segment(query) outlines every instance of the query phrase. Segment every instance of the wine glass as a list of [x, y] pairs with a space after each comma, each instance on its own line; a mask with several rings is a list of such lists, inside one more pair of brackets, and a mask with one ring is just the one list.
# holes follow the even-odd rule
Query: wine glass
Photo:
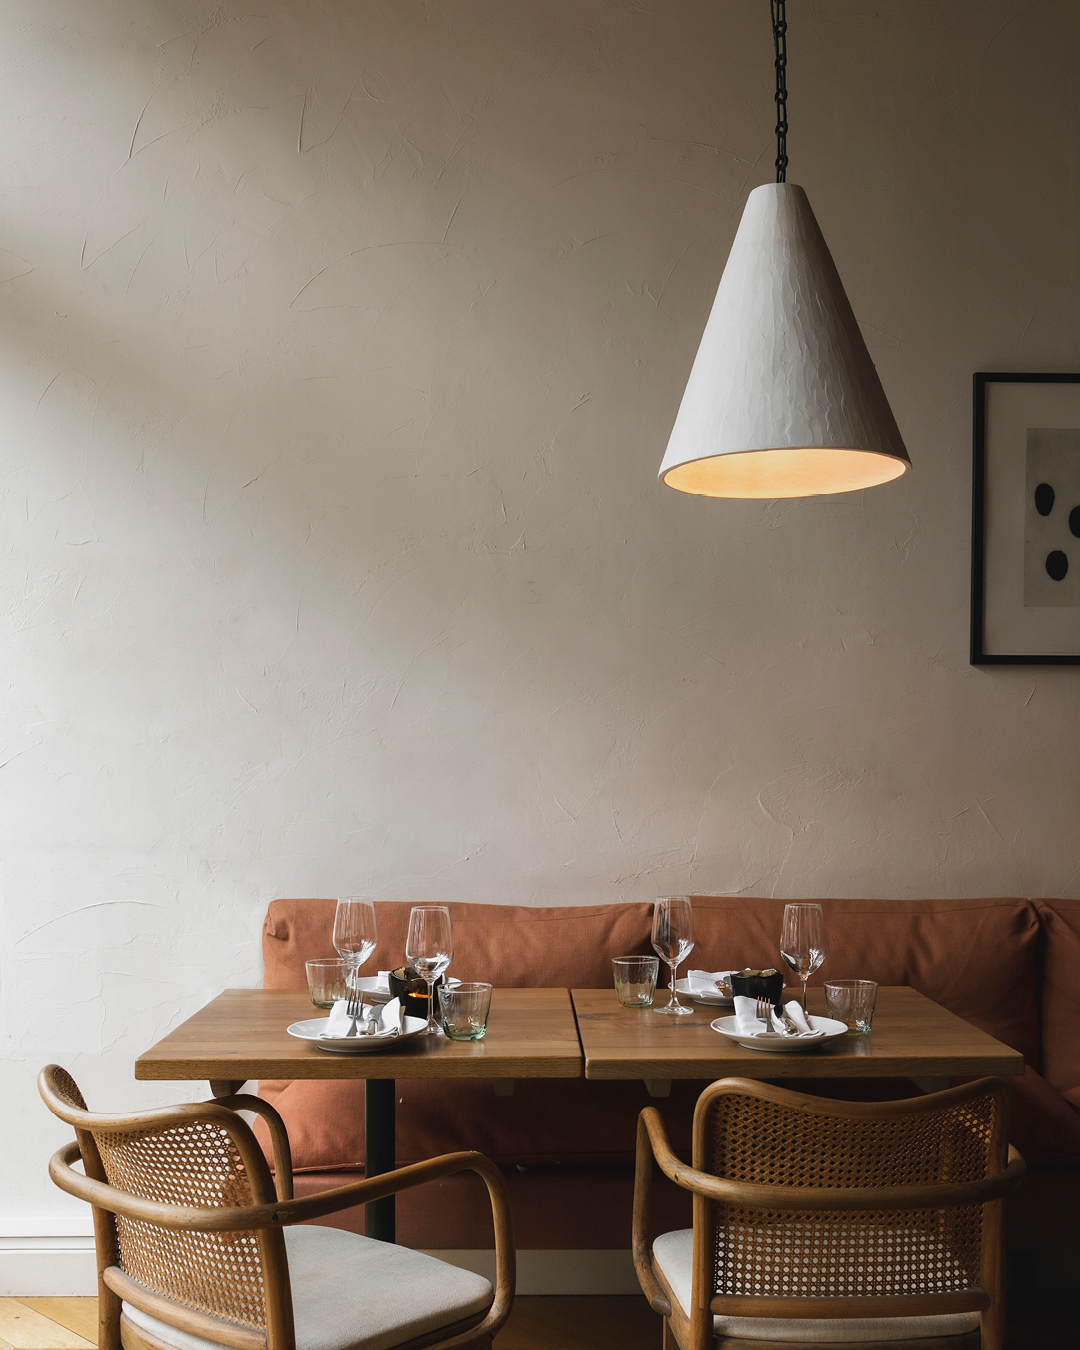
[[806, 1000], [807, 982], [810, 974], [820, 966], [827, 953], [827, 942], [825, 936], [823, 914], [820, 904], [804, 903], [792, 903], [785, 906], [780, 948], [783, 960], [799, 977], [802, 983], [802, 1002], [804, 1017], [807, 1013]]
[[355, 990], [359, 967], [369, 958], [376, 948], [377, 934], [374, 903], [370, 898], [352, 897], [337, 900], [333, 931], [333, 944], [340, 957], [349, 963], [349, 969], [346, 979], [347, 986]]
[[693, 1015], [693, 1009], [680, 1004], [675, 990], [677, 965], [692, 951], [695, 944], [694, 940], [692, 907], [688, 898], [684, 897], [657, 898], [654, 907], [652, 934], [652, 945], [657, 954], [670, 968], [670, 999], [666, 1006], [654, 1009], [657, 1013]]
[[434, 1018], [433, 985], [449, 965], [453, 955], [453, 947], [449, 910], [443, 906], [418, 906], [411, 909], [405, 953], [410, 964], [426, 981], [428, 993], [428, 1020], [426, 1034], [441, 1035], [441, 1030]]

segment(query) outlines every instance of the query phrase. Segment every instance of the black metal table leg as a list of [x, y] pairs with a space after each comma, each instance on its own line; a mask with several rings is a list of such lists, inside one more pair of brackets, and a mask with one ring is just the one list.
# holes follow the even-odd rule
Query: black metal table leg
[[[396, 1080], [368, 1079], [365, 1086], [365, 1175], [369, 1178], [391, 1171], [395, 1166], [395, 1116]], [[365, 1232], [368, 1237], [391, 1243], [396, 1241], [395, 1198], [393, 1195], [365, 1204]]]

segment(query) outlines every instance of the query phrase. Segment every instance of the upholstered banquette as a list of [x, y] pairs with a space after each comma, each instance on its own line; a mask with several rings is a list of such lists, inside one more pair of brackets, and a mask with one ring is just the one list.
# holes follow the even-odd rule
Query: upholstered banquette
[[[1080, 901], [976, 900], [824, 900], [830, 955], [810, 983], [832, 976], [863, 976], [888, 984], [908, 984], [1025, 1055], [1027, 1070], [1014, 1084], [1012, 1140], [1028, 1160], [1030, 1175], [1009, 1209], [1008, 1244], [1023, 1248], [1077, 1248], [1080, 1239]], [[670, 1098], [652, 1101], [643, 1083], [607, 1083], [582, 1080], [521, 1080], [511, 1096], [495, 1096], [492, 1082], [397, 1082], [397, 1162], [403, 1163], [462, 1148], [480, 1149], [504, 1168], [514, 1208], [518, 1247], [524, 1249], [611, 1249], [629, 1247], [636, 1118], [645, 1104], [659, 1107], [675, 1149], [689, 1152], [693, 1105], [703, 1083], [675, 1082]], [[451, 973], [508, 987], [611, 987], [611, 957], [649, 951], [651, 904], [542, 908], [451, 903], [456, 950]], [[262, 1082], [259, 1093], [279, 1109], [290, 1131], [298, 1193], [311, 1193], [363, 1170], [363, 1084], [358, 1082]], [[777, 963], [783, 900], [701, 896], [694, 899], [697, 943], [690, 965], [711, 969]], [[422, 1249], [489, 1248], [493, 1242], [484, 1195], [469, 1179], [450, 1178], [441, 1199], [402, 1197], [398, 1203], [398, 1241]], [[333, 900], [274, 900], [264, 926], [265, 987], [305, 989], [304, 960], [332, 953]], [[378, 904], [379, 948], [370, 965], [385, 969], [402, 961], [410, 905], [390, 902]], [[801, 1088], [816, 1095], [898, 1097], [917, 1091], [909, 1081], [806, 1081]], [[658, 1189], [653, 1213], [657, 1232], [689, 1225], [689, 1196], [668, 1183]], [[341, 1219], [362, 1223], [360, 1210]]]

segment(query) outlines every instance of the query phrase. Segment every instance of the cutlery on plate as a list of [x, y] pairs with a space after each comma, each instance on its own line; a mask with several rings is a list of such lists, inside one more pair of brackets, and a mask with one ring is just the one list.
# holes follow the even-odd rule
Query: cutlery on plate
[[[767, 997], [757, 996], [755, 1002], [756, 1016], [765, 1023], [766, 1031], [756, 1033], [757, 1035], [770, 1034], [777, 1034], [774, 1030], [773, 1006]], [[801, 1033], [781, 1007], [776, 1008], [776, 1020], [780, 1022], [779, 1033], [787, 1037], [799, 1036]]]

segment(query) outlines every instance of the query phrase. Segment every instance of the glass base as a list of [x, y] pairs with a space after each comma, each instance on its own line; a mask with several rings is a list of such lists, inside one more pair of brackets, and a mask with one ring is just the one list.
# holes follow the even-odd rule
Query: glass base
[[677, 1003], [673, 1004], [670, 1003], [660, 1007], [654, 1007], [653, 1011], [658, 1014], [681, 1015], [693, 1015], [693, 1009]]
[[436, 1023], [429, 1023], [422, 1034], [439, 1037], [445, 1037], [445, 1033], [441, 1026]]

